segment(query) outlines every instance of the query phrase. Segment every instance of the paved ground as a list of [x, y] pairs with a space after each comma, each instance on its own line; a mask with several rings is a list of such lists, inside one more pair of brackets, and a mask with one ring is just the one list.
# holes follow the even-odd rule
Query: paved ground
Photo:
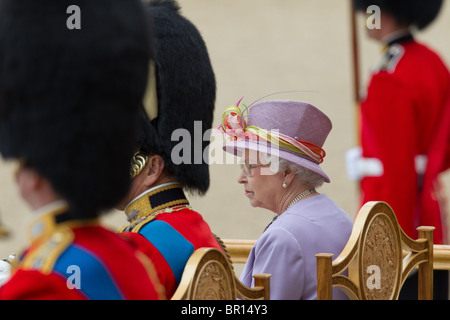
[[[270, 93], [289, 90], [309, 91], [301, 93], [281, 94], [274, 98], [304, 100], [312, 103], [329, 115], [334, 127], [324, 147], [327, 155], [322, 166], [333, 181], [319, 190], [333, 199], [353, 218], [358, 208], [356, 184], [348, 179], [345, 170], [344, 152], [357, 144], [355, 124], [355, 107], [352, 97], [352, 75], [348, 0], [180, 0], [182, 11], [200, 30], [208, 46], [217, 79], [218, 85], [215, 121], [217, 127], [223, 110], [243, 96], [247, 104]], [[237, 184], [238, 166], [234, 164], [211, 164], [212, 184], [208, 196], [201, 198], [191, 197], [191, 202], [210, 224], [213, 231], [223, 238], [239, 238], [256, 239], [274, 213], [250, 207], [241, 186]], [[25, 231], [29, 210], [19, 197], [12, 178], [13, 165], [0, 161], [0, 220], [12, 233], [8, 239], [0, 239], [0, 258], [7, 257], [12, 251], [17, 251], [26, 244]], [[447, 38], [450, 27], [450, 4], [447, 0], [439, 19], [425, 32], [418, 37], [438, 50], [450, 66], [450, 43]], [[363, 28], [365, 20], [360, 18], [358, 23], [361, 27], [360, 42], [362, 79], [367, 79], [369, 68], [377, 59], [379, 52], [378, 45], [365, 39]], [[121, 226], [126, 221], [119, 211], [104, 217], [105, 224], [114, 228]], [[447, 194], [450, 199], [450, 173], [444, 177], [447, 187]], [[220, 145], [220, 141], [215, 141], [213, 145]], [[221, 156], [217, 149], [217, 157]]]

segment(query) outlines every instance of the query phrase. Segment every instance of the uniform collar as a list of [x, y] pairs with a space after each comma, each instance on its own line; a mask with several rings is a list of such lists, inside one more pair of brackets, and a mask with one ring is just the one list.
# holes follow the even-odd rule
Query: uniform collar
[[394, 32], [382, 40], [383, 46], [383, 51], [385, 51], [391, 46], [395, 44], [399, 44], [411, 41], [414, 41], [414, 38], [412, 34], [409, 30], [404, 30], [402, 31]]
[[131, 201], [124, 210], [129, 222], [133, 222], [141, 218], [154, 214], [159, 211], [172, 207], [182, 205], [189, 205], [189, 202], [186, 198], [180, 184], [176, 183], [166, 183], [152, 188], [146, 191]]

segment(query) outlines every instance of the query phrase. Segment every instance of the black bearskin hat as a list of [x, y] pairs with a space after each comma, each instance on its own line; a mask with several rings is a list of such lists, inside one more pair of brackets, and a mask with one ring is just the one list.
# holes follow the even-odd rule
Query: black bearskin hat
[[373, 5], [377, 5], [383, 13], [384, 10], [393, 16], [399, 24], [404, 24], [414, 26], [421, 30], [427, 27], [437, 16], [442, 6], [443, 0], [353, 0], [355, 9], [366, 12], [368, 6]]
[[[138, 144], [140, 151], [146, 155], [157, 154], [164, 158], [166, 170], [188, 191], [202, 195], [209, 189], [209, 169], [207, 161], [203, 158], [203, 152], [209, 144], [209, 136], [204, 138], [204, 133], [212, 127], [216, 90], [215, 77], [205, 43], [196, 27], [179, 13], [180, 8], [176, 2], [172, 0], [149, 1], [146, 12], [153, 22], [154, 69], [156, 81], [156, 99], [152, 100], [154, 105], [146, 105], [147, 114], [142, 112], [142, 129]], [[152, 112], [154, 116], [147, 117], [151, 108], [156, 109]]]
[[[114, 207], [127, 194], [130, 182], [128, 170], [137, 135], [138, 118], [148, 78], [148, 62], [151, 58], [148, 23], [140, 0], [0, 0], [0, 152], [5, 159], [19, 159], [48, 179], [54, 190], [68, 202], [72, 218], [94, 217], [103, 211]], [[70, 25], [74, 14], [78, 14], [78, 28]]]

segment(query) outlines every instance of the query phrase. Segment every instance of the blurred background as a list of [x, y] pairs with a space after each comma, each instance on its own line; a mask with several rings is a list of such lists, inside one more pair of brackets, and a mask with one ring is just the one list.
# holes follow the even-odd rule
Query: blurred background
[[[243, 102], [247, 104], [269, 94], [282, 91], [304, 91], [292, 93], [281, 93], [270, 98], [277, 99], [295, 99], [310, 102], [328, 115], [333, 123], [333, 128], [324, 146], [327, 154], [321, 166], [331, 179], [331, 183], [323, 186], [317, 191], [327, 194], [353, 218], [360, 207], [357, 184], [346, 176], [345, 152], [358, 144], [356, 124], [356, 107], [353, 96], [353, 69], [351, 39], [351, 13], [350, 0], [179, 0], [183, 15], [196, 25], [204, 37], [216, 75], [217, 93], [214, 127], [218, 128], [223, 110], [243, 97]], [[236, 182], [240, 170], [237, 164], [212, 163], [210, 167], [211, 175], [211, 188], [205, 197], [188, 196], [195, 210], [200, 212], [216, 234], [223, 238], [257, 239], [274, 214], [264, 209], [252, 208], [244, 194], [243, 187]], [[21, 199], [14, 182], [14, 164], [0, 160], [0, 224], [10, 232], [8, 237], [0, 238], [0, 258], [6, 258], [11, 252], [19, 252], [27, 245], [26, 227], [30, 217], [30, 210]], [[450, 2], [445, 0], [443, 9], [435, 22], [423, 32], [415, 37], [438, 51], [446, 63], [450, 66]], [[357, 16], [361, 88], [365, 88], [371, 67], [376, 64], [381, 53], [381, 46], [365, 37], [365, 16]], [[115, 229], [127, 223], [124, 214], [118, 211], [113, 211], [102, 218], [107, 226]], [[447, 195], [450, 200], [450, 171], [442, 176]], [[217, 160], [222, 158], [220, 148], [211, 148]], [[221, 146], [222, 140], [213, 141], [213, 146]]]

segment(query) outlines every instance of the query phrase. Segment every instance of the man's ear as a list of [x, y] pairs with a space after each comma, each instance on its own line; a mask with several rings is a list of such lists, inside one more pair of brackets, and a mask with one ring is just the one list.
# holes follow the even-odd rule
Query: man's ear
[[150, 155], [144, 170], [145, 176], [144, 180], [144, 184], [148, 187], [154, 186], [155, 182], [159, 180], [163, 172], [165, 167], [165, 163], [163, 159], [160, 155], [152, 155], [151, 157]]
[[43, 182], [43, 178], [33, 169], [24, 167], [25, 166], [20, 166], [15, 172], [15, 178], [18, 185], [21, 190], [28, 192], [37, 190], [41, 186]]

